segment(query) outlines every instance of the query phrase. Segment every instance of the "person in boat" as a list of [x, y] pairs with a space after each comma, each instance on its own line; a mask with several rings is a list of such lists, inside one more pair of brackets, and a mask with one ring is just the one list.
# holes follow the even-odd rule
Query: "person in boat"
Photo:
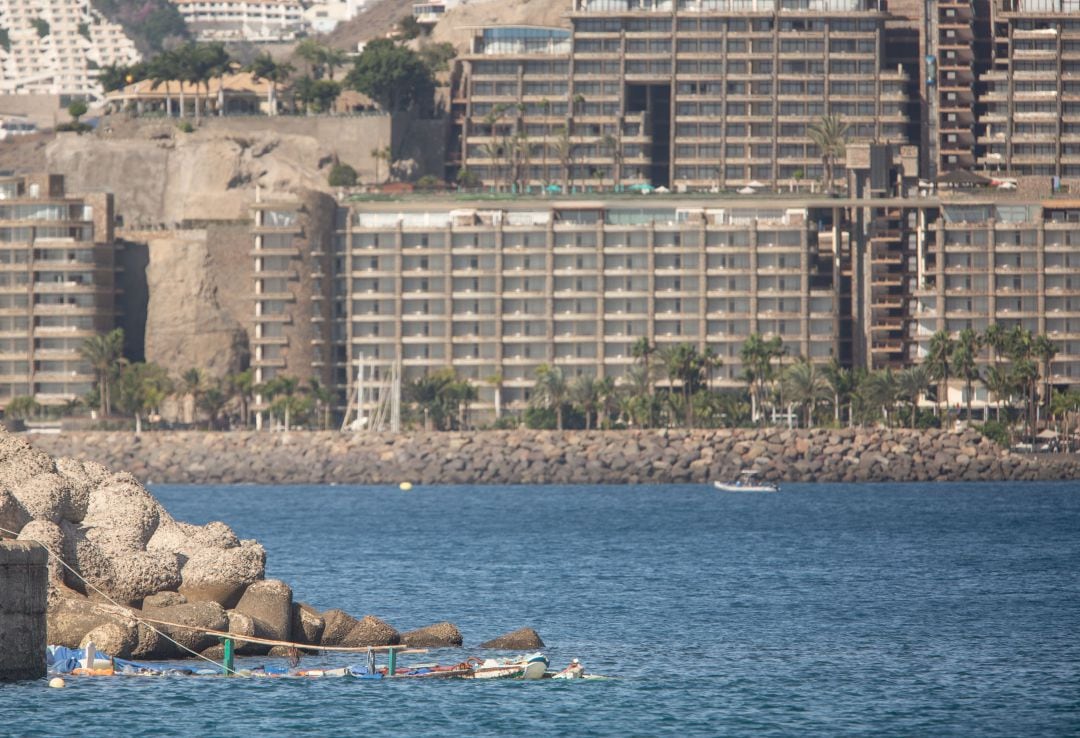
[[584, 668], [579, 659], [577, 658], [573, 658], [570, 663], [571, 664], [561, 672], [559, 676], [563, 678], [582, 678], [584, 675]]

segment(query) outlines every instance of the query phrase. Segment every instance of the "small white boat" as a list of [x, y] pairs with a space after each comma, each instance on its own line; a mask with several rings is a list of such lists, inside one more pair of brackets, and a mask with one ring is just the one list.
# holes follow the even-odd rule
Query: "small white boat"
[[505, 659], [487, 659], [476, 666], [470, 678], [477, 679], [494, 679], [513, 678], [527, 680], [535, 680], [543, 678], [549, 664], [547, 657], [541, 653], [535, 653], [524, 657]]
[[728, 483], [717, 481], [713, 482], [714, 487], [721, 491], [734, 492], [779, 492], [779, 485], [758, 479], [758, 472], [753, 470], [743, 470], [735, 481]]

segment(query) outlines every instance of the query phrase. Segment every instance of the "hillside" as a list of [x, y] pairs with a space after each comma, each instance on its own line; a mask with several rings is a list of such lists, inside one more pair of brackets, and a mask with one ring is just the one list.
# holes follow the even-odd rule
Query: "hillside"
[[187, 39], [189, 34], [183, 18], [175, 6], [167, 0], [91, 0], [93, 7], [106, 16], [109, 20], [120, 24], [144, 57], [151, 56], [161, 51], [170, 40]]
[[411, 13], [413, 0], [374, 0], [361, 13], [351, 20], [338, 25], [335, 30], [322, 39], [332, 47], [354, 51], [359, 42], [382, 37], [394, 29], [400, 20]]

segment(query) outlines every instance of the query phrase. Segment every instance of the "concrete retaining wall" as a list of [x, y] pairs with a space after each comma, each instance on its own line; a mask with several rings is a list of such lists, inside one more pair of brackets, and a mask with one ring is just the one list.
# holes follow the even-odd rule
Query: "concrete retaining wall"
[[47, 552], [40, 546], [29, 541], [0, 541], [0, 681], [42, 678], [46, 673]]

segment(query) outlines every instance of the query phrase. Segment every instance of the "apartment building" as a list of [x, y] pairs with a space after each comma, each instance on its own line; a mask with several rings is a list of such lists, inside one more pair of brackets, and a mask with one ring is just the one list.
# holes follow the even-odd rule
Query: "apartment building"
[[449, 365], [480, 389], [479, 411], [494, 409], [493, 376], [501, 377], [501, 406], [524, 408], [540, 364], [558, 364], [567, 376], [622, 377], [633, 364], [632, 345], [643, 337], [661, 347], [686, 342], [715, 352], [723, 361], [711, 378], [715, 387], [743, 387], [739, 351], [749, 333], [781, 335], [789, 352], [825, 364], [834, 356], [850, 362], [851, 344], [840, 307], [849, 284], [841, 274], [839, 250], [850, 243], [844, 211], [830, 202], [709, 203], [689, 200], [660, 206], [601, 201], [516, 203], [505, 207], [459, 206], [420, 200], [389, 210], [377, 203], [355, 203], [337, 210], [333, 252], [311, 295], [310, 320], [329, 329], [319, 335], [294, 333], [305, 322], [299, 292], [284, 285], [298, 276], [296, 206], [261, 204], [256, 211], [256, 309], [255, 364], [263, 380], [277, 372], [300, 374], [306, 368], [296, 349], [311, 343], [312, 368], [324, 369], [342, 404], [353, 392], [359, 359], [385, 374], [396, 364], [405, 383]]
[[94, 387], [95, 376], [78, 351], [84, 339], [113, 329], [117, 321], [117, 255], [113, 235], [113, 196], [106, 194], [75, 196], [65, 194], [63, 178], [56, 175], [0, 176], [0, 406], [19, 396], [33, 396], [40, 405], [60, 405], [82, 397]]
[[[308, 191], [300, 200], [281, 202], [257, 202], [253, 209], [253, 267], [252, 278], [253, 320], [249, 330], [252, 361], [256, 384], [264, 384], [284, 374], [304, 380], [317, 379], [325, 386], [332, 384], [331, 317], [334, 310], [344, 313], [344, 298], [332, 278], [330, 247], [335, 227], [344, 214], [328, 196]], [[260, 395], [253, 406], [260, 428], [266, 404]], [[339, 295], [341, 304], [330, 302]]]
[[305, 29], [304, 6], [299, 0], [169, 0], [176, 6], [193, 34], [201, 41], [246, 41], [260, 43], [284, 42], [296, 39], [298, 34]]
[[820, 153], [807, 134], [807, 128], [829, 114], [848, 123], [850, 142], [908, 142], [908, 75], [884, 55], [885, 2], [871, 0], [576, 0], [569, 15], [573, 29], [499, 27], [478, 30], [471, 53], [463, 57], [463, 74], [454, 98], [461, 164], [487, 184], [515, 183], [519, 187], [537, 188], [554, 183], [583, 188], [647, 185], [689, 192], [748, 187], [774, 189], [819, 181], [823, 173]]
[[[1080, 381], [1080, 202], [971, 195], [936, 198], [882, 199], [732, 198], [522, 200], [494, 205], [419, 199], [393, 203], [363, 202], [324, 206], [318, 219], [333, 223], [333, 233], [320, 236], [330, 253], [296, 246], [301, 235], [322, 228], [295, 203], [261, 204], [256, 213], [256, 330], [253, 353], [262, 382], [278, 373], [317, 377], [336, 391], [339, 409], [353, 396], [359, 360], [385, 378], [395, 366], [406, 383], [448, 366], [478, 387], [480, 414], [495, 410], [497, 376], [500, 407], [513, 411], [526, 407], [540, 364], [559, 365], [567, 377], [624, 378], [635, 362], [632, 346], [643, 337], [660, 347], [688, 342], [722, 360], [709, 381], [714, 388], [744, 388], [739, 350], [750, 333], [782, 337], [789, 357], [804, 356], [821, 365], [837, 358], [844, 366], [899, 370], [925, 359], [934, 332], [1019, 326], [1052, 339], [1058, 351], [1050, 366], [1050, 384], [1061, 388]], [[963, 384], [955, 379], [948, 390], [951, 403], [962, 402]], [[987, 404], [986, 390], [978, 387], [975, 406]], [[986, 351], [979, 359], [986, 367], [994, 358]]]
[[1075, 179], [1080, 177], [1080, 68], [1080, 5], [1070, 0], [994, 0], [992, 4], [992, 57], [990, 70], [980, 76], [986, 92], [981, 98], [985, 106], [982, 122], [984, 129], [976, 141], [983, 151], [979, 163], [983, 169], [993, 172], [1000, 171], [1019, 176], [1057, 177]]
[[140, 54], [119, 25], [108, 21], [88, 0], [0, 0], [0, 17], [7, 41], [0, 45], [0, 94], [42, 94], [97, 99], [102, 93], [97, 77], [99, 68], [113, 64], [128, 65], [140, 60]]
[[[935, 331], [944, 330], [954, 335], [967, 327], [981, 332], [994, 322], [1008, 329], [1019, 326], [1052, 339], [1058, 351], [1050, 364], [1049, 383], [1062, 387], [1080, 383], [1080, 202], [1065, 200], [1037, 202], [976, 200], [945, 203], [926, 211], [926, 237], [917, 256], [916, 286], [912, 294], [917, 327], [913, 337], [916, 349], [913, 359], [927, 356], [930, 338]], [[961, 400], [959, 383], [950, 390], [953, 402]], [[986, 402], [986, 391], [977, 387], [975, 402]]]

